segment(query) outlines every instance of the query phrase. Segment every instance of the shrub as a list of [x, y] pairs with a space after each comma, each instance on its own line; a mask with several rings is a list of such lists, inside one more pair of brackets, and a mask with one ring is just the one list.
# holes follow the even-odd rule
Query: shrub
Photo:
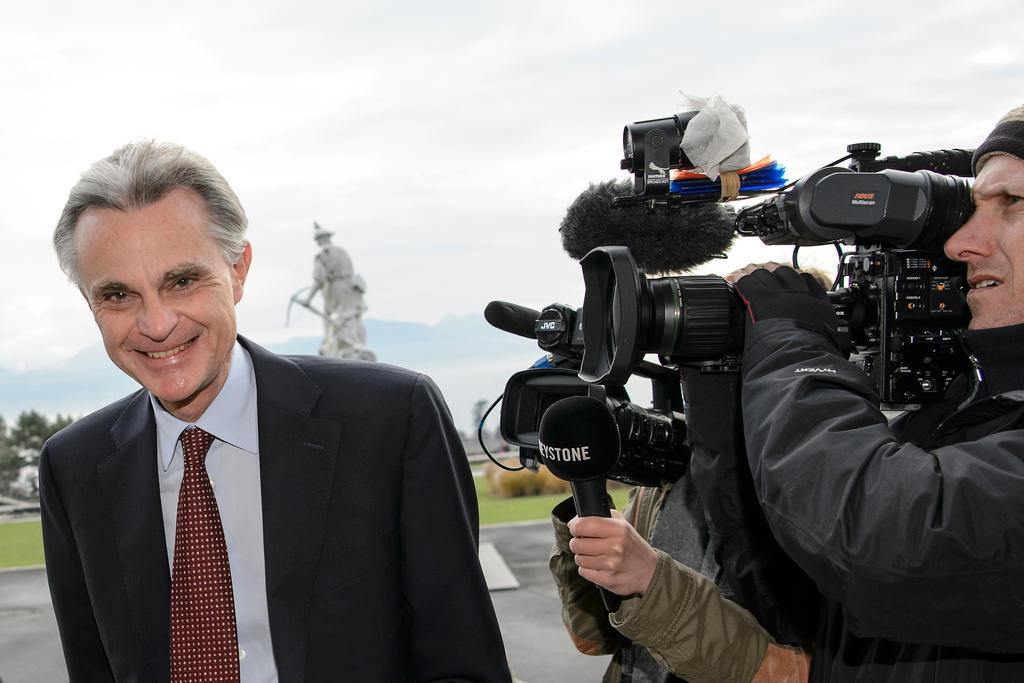
[[[542, 466], [536, 474], [526, 469], [511, 471], [503, 469], [492, 463], [487, 463], [484, 467], [484, 476], [489, 492], [501, 498], [506, 498], [544, 494], [569, 493], [569, 484], [559, 479]], [[508, 467], [519, 467], [518, 459], [514, 458], [501, 461]]]

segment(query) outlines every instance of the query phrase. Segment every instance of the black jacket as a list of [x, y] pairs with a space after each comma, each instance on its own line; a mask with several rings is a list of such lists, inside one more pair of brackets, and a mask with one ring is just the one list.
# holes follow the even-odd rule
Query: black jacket
[[[470, 468], [439, 390], [427, 377], [384, 364], [310, 357], [280, 357], [240, 338], [252, 360], [257, 386], [262, 506], [268, 609], [274, 658], [280, 682], [445, 680], [510, 681], [502, 640], [477, 555], [477, 507]], [[111, 682], [168, 682], [170, 578], [158, 488], [155, 421], [147, 392], [140, 391], [72, 424], [45, 443], [40, 460], [41, 519], [48, 580], [71, 681]]]
[[685, 367], [682, 372], [686, 410], [687, 438], [692, 448], [689, 476], [704, 505], [709, 547], [719, 567], [716, 580], [724, 595], [750, 611], [764, 628], [781, 644], [803, 645], [814, 641], [819, 606], [818, 593], [813, 583], [783, 551], [773, 537], [757, 498], [746, 460], [740, 410], [740, 381], [737, 373], [705, 374], [695, 368]]
[[1024, 389], [1016, 357], [1023, 326], [973, 334], [973, 344], [983, 348], [981, 367], [987, 384], [967, 383], [944, 403], [909, 415], [890, 428], [867, 376], [843, 357], [827, 335], [791, 320], [769, 319], [747, 327], [743, 362], [742, 408], [748, 457], [756, 489], [772, 531], [786, 552], [813, 578], [825, 598], [811, 678], [818, 681], [1024, 681]]

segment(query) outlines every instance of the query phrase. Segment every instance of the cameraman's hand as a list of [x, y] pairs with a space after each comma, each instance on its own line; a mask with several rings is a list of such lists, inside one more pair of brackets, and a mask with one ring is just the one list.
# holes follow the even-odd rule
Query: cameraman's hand
[[813, 276], [773, 262], [763, 265], [749, 265], [730, 274], [725, 279], [734, 283], [736, 290], [747, 306], [752, 322], [773, 318], [787, 318], [799, 320], [812, 325], [826, 327], [834, 331], [838, 328], [838, 321], [833, 308], [821, 283]]
[[567, 524], [574, 538], [570, 542], [569, 547], [579, 568], [580, 576], [619, 595], [642, 595], [650, 585], [658, 560], [658, 554], [621, 515], [617, 510], [611, 510], [611, 518], [591, 516], [574, 518]]

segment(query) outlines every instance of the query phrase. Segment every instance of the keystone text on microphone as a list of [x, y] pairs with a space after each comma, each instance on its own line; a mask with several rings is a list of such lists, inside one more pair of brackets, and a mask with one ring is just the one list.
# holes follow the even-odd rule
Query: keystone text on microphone
[[566, 462], [590, 460], [589, 451], [589, 446], [569, 447], [562, 448], [558, 447], [548, 446], [541, 442], [538, 442], [540, 454], [543, 458], [558, 462]]

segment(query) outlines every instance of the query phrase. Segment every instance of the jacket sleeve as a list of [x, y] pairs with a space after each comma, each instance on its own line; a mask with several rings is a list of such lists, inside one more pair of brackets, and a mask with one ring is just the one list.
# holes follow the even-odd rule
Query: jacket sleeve
[[[741, 683], [765, 681], [806, 681], [809, 655], [801, 649], [778, 645], [747, 610], [723, 597], [714, 582], [657, 549], [658, 561], [650, 585], [642, 597], [624, 597], [618, 611], [608, 615], [595, 585], [580, 577], [568, 544], [571, 537], [566, 524], [576, 513], [571, 497], [556, 506], [552, 513], [556, 540], [548, 563], [561, 598], [563, 621], [577, 649], [586, 654], [600, 655], [616, 652], [625, 638], [645, 647], [662, 667], [695, 683]], [[639, 492], [643, 492], [648, 503], [660, 500], [654, 488], [633, 488], [623, 514], [646, 538], [654, 521], [653, 508], [641, 505]], [[619, 666], [614, 658], [611, 667]]]
[[722, 597], [716, 585], [704, 576], [674, 560], [663, 551], [658, 550], [658, 561], [650, 586], [643, 596], [625, 598], [618, 611], [611, 615], [610, 621], [622, 635], [647, 648], [654, 658], [665, 668], [693, 683], [747, 683], [753, 679], [764, 659], [771, 638], [751, 614], [737, 604]]
[[40, 455], [39, 480], [41, 520], [47, 577], [54, 611], [59, 630], [70, 681], [110, 681], [114, 680], [98, 630], [72, 528], [64, 507], [55, 476], [51, 469], [51, 452], [45, 444]]
[[841, 604], [855, 635], [980, 649], [992, 652], [1024, 652], [1024, 470], [1024, 432], [1013, 430], [930, 450], [899, 441], [887, 424], [867, 375], [844, 358], [830, 339], [791, 320], [771, 319], [747, 326], [743, 364], [742, 408], [748, 457], [757, 491], [772, 530], [783, 547], [814, 580], [825, 595]]
[[562, 621], [574, 645], [581, 653], [591, 655], [603, 655], [615, 653], [621, 644], [621, 635], [611, 625], [598, 589], [594, 584], [580, 576], [572, 553], [569, 548], [571, 537], [567, 524], [576, 514], [573, 498], [567, 498], [552, 510], [552, 521], [555, 537], [555, 541], [549, 557], [549, 568], [560, 599]]
[[400, 527], [403, 594], [409, 605], [410, 641], [414, 654], [414, 678], [418, 681], [511, 681], [501, 635], [478, 557], [478, 510], [472, 472], [447, 408], [436, 385], [422, 374], [415, 383], [408, 422], [402, 478]]

